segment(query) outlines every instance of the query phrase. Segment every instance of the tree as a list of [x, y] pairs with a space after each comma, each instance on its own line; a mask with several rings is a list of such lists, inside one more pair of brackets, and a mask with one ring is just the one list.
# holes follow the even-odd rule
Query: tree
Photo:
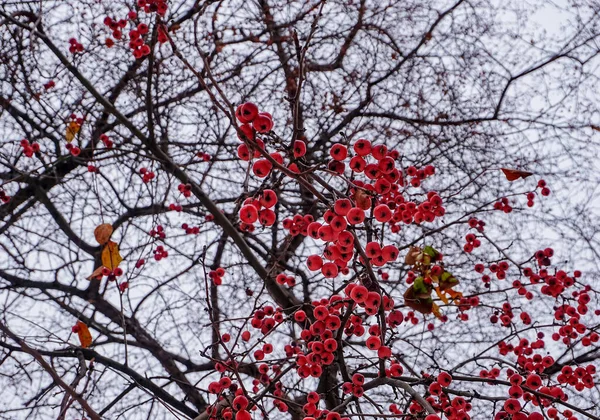
[[[0, 6], [1, 50], [0, 206], [1, 362], [4, 418], [115, 418], [278, 419], [402, 418], [597, 419], [600, 414], [595, 377], [598, 356], [598, 296], [592, 280], [598, 267], [595, 153], [598, 149], [598, 6], [590, 1], [560, 6], [550, 2], [306, 0], [200, 1], [139, 0], [135, 2], [78, 0], [70, 2], [10, 2]], [[547, 24], [548, 16], [566, 25], [559, 30]]]

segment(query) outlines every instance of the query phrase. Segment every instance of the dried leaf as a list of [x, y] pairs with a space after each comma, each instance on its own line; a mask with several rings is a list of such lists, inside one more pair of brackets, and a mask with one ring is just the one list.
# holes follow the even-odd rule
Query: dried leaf
[[77, 122], [73, 121], [71, 121], [67, 126], [65, 136], [67, 143], [71, 143], [79, 131], [80, 130], [80, 126]]
[[112, 225], [110, 224], [105, 223], [100, 225], [95, 228], [94, 233], [95, 238], [97, 242], [101, 245], [102, 245], [106, 244], [109, 240], [111, 235], [112, 235], [113, 231]]
[[354, 197], [357, 207], [362, 208], [360, 209], [366, 210], [370, 209], [372, 204], [372, 201], [368, 193], [363, 190], [357, 187]]
[[102, 265], [112, 270], [118, 267], [118, 266], [123, 259], [119, 252], [119, 248], [117, 242], [109, 241], [104, 247], [102, 251]]
[[417, 260], [417, 258], [421, 252], [421, 249], [418, 247], [411, 247], [408, 252], [405, 258], [405, 264], [409, 265], [413, 266], [412, 265], [416, 264]]
[[504, 168], [500, 168], [506, 177], [508, 181], [514, 181], [520, 178], [524, 179], [534, 174], [533, 173], [519, 170], [517, 170]]
[[76, 324], [78, 328], [77, 332], [81, 346], [81, 347], [86, 348], [87, 348], [91, 345], [92, 341], [92, 337], [90, 332], [86, 324], [78, 320]]
[[427, 314], [432, 313], [434, 303], [430, 295], [424, 294], [418, 294], [415, 290], [413, 286], [409, 287], [404, 294], [404, 301], [405, 305], [423, 314]]
[[87, 280], [101, 280], [103, 276], [102, 274], [103, 266], [99, 266], [88, 278], [87, 276]]

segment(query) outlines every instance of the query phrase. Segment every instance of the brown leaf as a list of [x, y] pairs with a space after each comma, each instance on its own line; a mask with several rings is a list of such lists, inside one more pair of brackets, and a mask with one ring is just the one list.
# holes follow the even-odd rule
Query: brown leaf
[[78, 328], [77, 332], [81, 346], [81, 347], [86, 348], [88, 348], [91, 344], [93, 340], [90, 332], [86, 324], [78, 320], [76, 324]]
[[372, 202], [370, 196], [363, 190], [357, 187], [354, 197], [357, 207], [361, 208], [363, 210], [368, 210], [371, 208]]
[[104, 267], [102, 266], [100, 266], [88, 277], [86, 279], [91, 281], [92, 280], [101, 280], [102, 276], [102, 271]]
[[524, 179], [532, 175], [533, 175], [533, 173], [525, 171], [510, 169], [505, 168], [501, 168], [502, 171], [506, 177], [508, 181], [514, 181], [520, 178]]
[[112, 235], [113, 231], [112, 225], [107, 223], [105, 223], [96, 227], [94, 231], [94, 235], [97, 242], [101, 245], [102, 245], [106, 244], [109, 240], [111, 235]]
[[421, 249], [418, 247], [411, 247], [408, 252], [405, 258], [405, 264], [410, 265], [415, 265], [417, 261], [417, 258], [421, 252]]
[[427, 314], [432, 313], [434, 304], [432, 299], [430, 295], [416, 292], [413, 286], [410, 286], [404, 294], [404, 301], [405, 305], [423, 314]]
[[112, 270], [118, 267], [118, 266], [123, 259], [119, 252], [119, 248], [117, 242], [109, 241], [104, 247], [102, 251], [102, 265]]

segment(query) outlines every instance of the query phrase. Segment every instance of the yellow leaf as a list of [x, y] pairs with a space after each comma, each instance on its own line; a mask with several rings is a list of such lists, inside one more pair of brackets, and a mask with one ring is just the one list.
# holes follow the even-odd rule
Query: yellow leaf
[[77, 324], [77, 332], [81, 345], [81, 347], [86, 348], [87, 348], [91, 345], [92, 341], [92, 337], [87, 325], [80, 321], [77, 321], [76, 326]]
[[102, 265], [112, 270], [118, 267], [120, 263], [123, 259], [119, 252], [119, 248], [117, 243], [112, 241], [108, 241], [108, 242], [104, 247], [102, 251]]
[[99, 266], [88, 278], [87, 276], [87, 280], [91, 280], [90, 281], [95, 279], [97, 280], [101, 280], [102, 276], [102, 271], [104, 267], [103, 266]]
[[442, 291], [441, 292], [439, 287], [436, 287], [435, 289], [437, 296], [445, 303], [443, 304], [448, 304], [449, 302], [445, 292]]
[[67, 142], [71, 143], [79, 131], [80, 130], [80, 126], [77, 122], [73, 121], [72, 121], [67, 125], [65, 137]]
[[95, 228], [94, 233], [95, 238], [100, 245], [102, 245], [106, 244], [109, 240], [111, 235], [112, 235], [113, 231], [112, 225], [110, 224], [105, 223], [100, 225]]
[[432, 312], [436, 318], [440, 319], [441, 317], [442, 319], [442, 315], [437, 304], [433, 303], [432, 308]]

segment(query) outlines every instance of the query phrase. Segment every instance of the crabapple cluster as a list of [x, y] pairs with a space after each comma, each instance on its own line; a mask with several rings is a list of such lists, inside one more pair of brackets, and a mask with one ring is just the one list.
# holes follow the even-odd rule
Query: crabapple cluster
[[546, 181], [542, 179], [539, 179], [536, 187], [541, 189], [541, 192], [540, 192], [542, 196], [549, 196], [551, 192], [547, 185]]
[[111, 269], [107, 267], [103, 267], [101, 271], [102, 276], [107, 277], [108, 282], [109, 281], [115, 281], [117, 277], [119, 277], [123, 275], [123, 270], [119, 267], [114, 268], [116, 269], [111, 270]]
[[74, 144], [68, 143], [67, 142], [66, 148], [71, 154], [71, 155], [75, 157], [81, 154], [81, 149], [77, 146], [72, 145]]
[[[151, 50], [146, 41], [149, 31], [148, 25], [144, 23], [135, 23], [139, 15], [133, 10], [127, 13], [127, 19], [121, 19], [117, 20], [108, 16], [104, 18], [104, 23], [112, 32], [113, 39], [120, 40], [123, 36], [123, 31], [130, 22], [134, 26], [129, 32], [129, 43], [128, 45], [131, 50], [134, 57], [139, 59], [150, 54]], [[156, 13], [163, 17], [167, 10], [167, 4], [166, 0], [138, 0], [136, 5], [147, 13]], [[166, 32], [162, 25], [160, 24], [157, 38], [160, 43], [164, 43], [168, 40]], [[109, 49], [114, 45], [114, 40], [110, 38], [106, 38], [105, 44]]]
[[156, 228], [150, 230], [149, 233], [150, 236], [155, 237], [161, 239], [165, 239], [166, 235], [166, 234], [162, 225], [157, 225]]
[[[263, 308], [255, 311], [253, 317], [250, 322], [251, 326], [256, 329], [260, 329], [260, 332], [264, 335], [268, 334], [276, 325], [284, 321], [283, 311], [280, 307], [275, 308], [272, 306], [268, 305]], [[248, 331], [248, 339], [243, 341], [248, 341], [250, 337], [250, 333]], [[260, 357], [262, 355], [259, 352], [258, 356]], [[263, 360], [261, 358], [256, 360]], [[255, 352], [255, 358], [257, 355]], [[263, 353], [262, 357], [264, 357]]]
[[473, 217], [468, 220], [468, 224], [470, 228], [475, 229], [480, 232], [484, 232], [485, 224], [486, 226], [485, 222], [476, 218]]
[[534, 205], [535, 193], [531, 192], [529, 192], [526, 194], [527, 202], [527, 206], [529, 207], [533, 207]]
[[210, 161], [211, 159], [211, 155], [207, 153], [203, 152], [197, 152], [196, 156], [206, 162]]
[[[507, 391], [510, 398], [506, 400], [503, 406], [504, 410], [497, 413], [494, 420], [506, 419], [539, 420], [546, 418], [558, 419], [558, 411], [554, 407], [550, 407], [552, 400], [556, 399], [564, 401], [568, 399], [565, 393], [560, 387], [542, 386], [542, 380], [540, 376], [534, 373], [527, 374], [525, 378], [511, 369], [507, 369], [507, 376], [511, 386]], [[520, 399], [537, 407], [541, 406], [548, 409], [544, 410], [547, 417], [538, 412], [531, 412], [528, 414], [522, 411], [523, 406]], [[569, 410], [565, 410], [566, 415], [563, 414], [565, 418], [570, 419], [572, 414]], [[545, 398], [539, 394], [548, 395], [551, 398]]]
[[342, 386], [342, 390], [344, 394], [351, 394], [359, 399], [364, 393], [363, 386], [365, 382], [365, 376], [359, 373], [355, 373], [352, 377], [350, 382], [345, 382]]
[[209, 277], [213, 282], [217, 286], [222, 284], [222, 280], [225, 274], [225, 270], [221, 267], [218, 267], [218, 268], [209, 272]]
[[480, 240], [476, 237], [476, 235], [472, 233], [468, 233], [465, 238], [466, 242], [464, 246], [463, 245], [463, 250], [467, 253], [471, 253], [474, 249], [479, 247], [481, 244]]
[[167, 0], [137, 0], [137, 6], [141, 9], [143, 9], [145, 13], [156, 13], [162, 17], [166, 14], [167, 8]]
[[561, 384], [566, 384], [573, 387], [580, 392], [586, 388], [590, 389], [595, 386], [595, 382], [593, 376], [596, 372], [596, 366], [590, 364], [584, 367], [580, 366], [574, 368], [570, 366], [563, 366], [560, 373], [557, 377], [557, 381]]
[[294, 287], [296, 284], [296, 279], [292, 276], [288, 276], [283, 273], [281, 273], [276, 276], [276, 282], [280, 285], [286, 285], [290, 287]]
[[513, 211], [513, 207], [511, 206], [508, 198], [504, 197], [503, 196], [500, 200], [494, 203], [493, 208], [496, 210], [502, 211], [505, 213], [510, 213]]
[[170, 203], [168, 207], [171, 211], [181, 212], [183, 209], [183, 208], [180, 204], [174, 203]]
[[313, 420], [317, 419], [330, 420], [349, 420], [349, 417], [342, 417], [339, 413], [326, 410], [319, 409], [320, 395], [316, 392], [312, 391], [307, 394], [306, 398], [307, 402], [302, 409], [305, 415], [304, 420]]
[[77, 53], [78, 52], [82, 52], [84, 49], [83, 45], [80, 43], [74, 38], [70, 38], [69, 41], [70, 46], [69, 47], [69, 52], [73, 54]]
[[105, 134], [101, 134], [100, 136], [100, 140], [102, 141], [104, 145], [107, 149], [111, 149], [112, 148], [114, 144], [112, 140]]
[[254, 230], [254, 223], [258, 221], [263, 226], [272, 226], [276, 220], [276, 213], [271, 209], [278, 201], [276, 193], [272, 190], [266, 189], [256, 198], [247, 198], [244, 203], [239, 212], [240, 224], [240, 230], [250, 232]]
[[144, 183], [148, 183], [153, 179], [155, 178], [155, 173], [152, 171], [144, 167], [143, 167], [139, 169], [139, 172], [142, 176], [142, 180]]
[[40, 151], [40, 145], [37, 143], [31, 143], [26, 139], [22, 139], [20, 142], [20, 146], [21, 146], [26, 157], [30, 158], [32, 157], [34, 153], [36, 153]]
[[183, 196], [187, 198], [191, 197], [192, 184], [179, 184], [178, 186], [178, 190]]
[[169, 257], [168, 256], [168, 251], [166, 251], [162, 245], [160, 245], [153, 251], [154, 255], [154, 259], [157, 261], [160, 261], [161, 259]]
[[190, 226], [186, 223], [181, 224], [181, 228], [185, 230], [185, 232], [187, 235], [194, 234], [199, 234], [200, 232], [200, 227], [196, 226]]

